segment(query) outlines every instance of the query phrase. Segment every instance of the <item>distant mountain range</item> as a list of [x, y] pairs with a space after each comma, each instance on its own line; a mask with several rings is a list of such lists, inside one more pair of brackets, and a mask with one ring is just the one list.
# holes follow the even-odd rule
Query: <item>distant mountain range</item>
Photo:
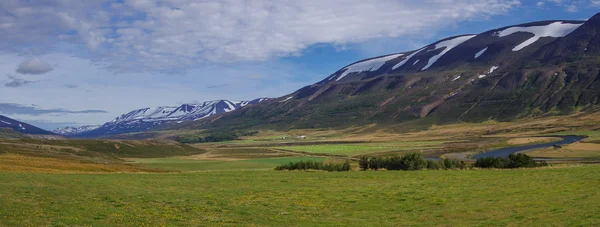
[[223, 100], [169, 107], [145, 108], [129, 112], [97, 128], [73, 135], [80, 137], [96, 137], [158, 129], [207, 129], [216, 130], [265, 129], [287, 130], [297, 128], [344, 128], [368, 125], [387, 127], [396, 126], [398, 130], [423, 128], [431, 125], [461, 122], [480, 122], [489, 120], [508, 121], [519, 118], [566, 114], [578, 111], [596, 111], [592, 108], [600, 104], [600, 13], [586, 21], [570, 21], [566, 20], [542, 21], [503, 27], [478, 34], [459, 35], [443, 39], [415, 50], [366, 59], [347, 65], [319, 82], [302, 88], [288, 95], [273, 99], [259, 99], [246, 102], [234, 102]]
[[54, 133], [65, 136], [72, 136], [87, 132], [98, 128], [102, 126], [100, 125], [83, 125], [85, 126], [74, 127], [70, 127], [58, 128], [51, 131]]
[[286, 130], [294, 128], [344, 128], [368, 125], [387, 127], [396, 126], [403, 130], [422, 128], [430, 125], [463, 122], [478, 122], [490, 120], [509, 121], [517, 118], [565, 114], [581, 111], [593, 111], [591, 107], [600, 104], [600, 13], [586, 21], [542, 21], [509, 26], [491, 30], [478, 34], [461, 35], [443, 39], [416, 50], [366, 59], [347, 65], [319, 82], [302, 88], [288, 95], [220, 116], [219, 118], [182, 125], [181, 128], [194, 129], [212, 129], [227, 130], [249, 128], [258, 129], [262, 128]]
[[54, 135], [54, 133], [44, 130], [26, 123], [15, 120], [4, 116], [0, 115], [0, 128], [7, 128], [17, 132], [28, 134], [45, 135]]
[[221, 100], [209, 101], [201, 103], [185, 104], [178, 106], [163, 106], [159, 107], [138, 109], [122, 115], [109, 122], [99, 126], [66, 127], [54, 130], [53, 132], [61, 135], [77, 137], [96, 137], [127, 133], [140, 132], [148, 130], [166, 127], [171, 125], [194, 121], [216, 115], [233, 111], [241, 108], [247, 105], [259, 103], [268, 99], [266, 97], [249, 101], [239, 101], [235, 102], [226, 100]]

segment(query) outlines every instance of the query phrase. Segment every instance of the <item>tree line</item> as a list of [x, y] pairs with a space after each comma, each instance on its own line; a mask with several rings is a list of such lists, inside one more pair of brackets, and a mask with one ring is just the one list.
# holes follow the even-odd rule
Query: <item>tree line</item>
[[259, 133], [256, 131], [245, 132], [235, 131], [231, 131], [229, 132], [218, 132], [210, 134], [205, 136], [195, 135], [181, 136], [176, 138], [176, 140], [182, 143], [199, 143], [220, 142], [236, 140], [243, 136], [251, 136]]
[[466, 169], [472, 167], [463, 161], [446, 159], [434, 160], [425, 160], [423, 153], [408, 153], [402, 156], [397, 155], [386, 157], [374, 157], [362, 156], [359, 161], [359, 166], [361, 170], [378, 170], [382, 169], [391, 170], [411, 170], [434, 169]]
[[539, 167], [548, 166], [547, 162], [543, 161], [536, 161], [528, 155], [519, 153], [520, 154], [510, 154], [507, 158], [495, 157], [484, 157], [477, 159], [474, 165], [475, 167], [484, 168], [496, 168], [500, 169], [515, 168], [532, 168]]
[[333, 172], [350, 171], [351, 169], [350, 163], [351, 162], [347, 161], [343, 163], [324, 163], [321, 161], [316, 161], [309, 160], [305, 161], [291, 162], [287, 164], [277, 166], [275, 169], [279, 171], [284, 170], [320, 170], [324, 171]]

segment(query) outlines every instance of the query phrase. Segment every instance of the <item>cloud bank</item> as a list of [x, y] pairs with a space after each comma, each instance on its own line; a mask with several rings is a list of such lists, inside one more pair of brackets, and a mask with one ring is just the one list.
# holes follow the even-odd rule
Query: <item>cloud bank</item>
[[[5, 35], [0, 37], [0, 49], [18, 52], [25, 50], [32, 52], [44, 52], [55, 47], [55, 43], [82, 44], [91, 52], [87, 56], [117, 71], [164, 71], [187, 68], [204, 63], [232, 63], [262, 61], [274, 58], [301, 54], [303, 50], [310, 46], [323, 43], [337, 45], [356, 43], [378, 38], [410, 36], [431, 32], [453, 23], [503, 14], [520, 5], [518, 0], [436, 0], [412, 1], [384, 0], [367, 2], [360, 0], [245, 1], [229, 0], [207, 0], [203, 1], [185, 0], [61, 1], [35, 1], [5, 0], [0, 2], [0, 32]], [[32, 62], [18, 72], [32, 74], [47, 72], [52, 69], [38, 62]], [[14, 49], [16, 43], [27, 47]]]
[[0, 103], [0, 114], [13, 115], [28, 115], [37, 116], [47, 114], [80, 114], [103, 113], [108, 113], [103, 110], [89, 110], [75, 111], [63, 109], [39, 109], [33, 106], [26, 106], [18, 104], [12, 103]]

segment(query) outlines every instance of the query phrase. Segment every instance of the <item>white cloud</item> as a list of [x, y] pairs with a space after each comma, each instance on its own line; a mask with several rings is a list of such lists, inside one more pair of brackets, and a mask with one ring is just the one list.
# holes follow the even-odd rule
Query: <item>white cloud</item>
[[[0, 33], [9, 35], [0, 38], [0, 49], [20, 52], [45, 52], [55, 47], [56, 43], [67, 42], [73, 44], [84, 43], [94, 60], [106, 63], [118, 71], [164, 71], [187, 68], [206, 62], [220, 62], [229, 63], [261, 61], [283, 56], [297, 55], [308, 46], [324, 43], [338, 45], [357, 43], [379, 38], [390, 38], [428, 33], [451, 23], [503, 14], [521, 3], [515, 0], [445, 0], [407, 1], [385, 0], [376, 1], [348, 0], [257, 1], [215, 0], [198, 1], [188, 0], [127, 0], [122, 3], [114, 3], [103, 1], [71, 1], [67, 0], [43, 2], [12, 0], [2, 0], [0, 6]], [[21, 44], [19, 48], [14, 48], [16, 43]]]
[[49, 72], [53, 70], [53, 66], [52, 66], [48, 63], [38, 58], [31, 58], [33, 59], [28, 59], [19, 64], [16, 70], [17, 73], [24, 74], [31, 74], [36, 75], [43, 74]]

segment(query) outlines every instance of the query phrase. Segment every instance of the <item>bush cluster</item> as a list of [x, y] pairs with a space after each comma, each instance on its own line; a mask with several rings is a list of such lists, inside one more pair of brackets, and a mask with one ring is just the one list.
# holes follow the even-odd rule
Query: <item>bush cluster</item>
[[500, 169], [511, 168], [531, 168], [547, 166], [548, 164], [544, 161], [536, 161], [528, 155], [524, 154], [510, 154], [507, 158], [495, 157], [484, 157], [477, 159], [474, 166], [481, 168], [496, 168]]
[[430, 160], [425, 160], [425, 159], [422, 153], [409, 153], [402, 156], [380, 157], [369, 157], [365, 156], [361, 157], [359, 161], [359, 165], [362, 170], [377, 170], [381, 169], [392, 170], [419, 170], [427, 168], [428, 169], [463, 169], [471, 167], [461, 161], [445, 159], [442, 159], [438, 161]]
[[219, 132], [211, 134], [207, 136], [192, 136], [178, 137], [177, 140], [178, 141], [182, 143], [198, 143], [219, 142], [235, 140], [239, 139], [242, 136], [249, 136], [257, 134], [259, 132], [254, 131], [250, 132], [237, 132], [233, 131], [231, 132]]
[[278, 166], [274, 169], [279, 171], [284, 170], [321, 170], [331, 172], [351, 171], [350, 163], [347, 161], [342, 164], [340, 163], [326, 163], [315, 161], [308, 160], [306, 161], [290, 162], [290, 163]]

